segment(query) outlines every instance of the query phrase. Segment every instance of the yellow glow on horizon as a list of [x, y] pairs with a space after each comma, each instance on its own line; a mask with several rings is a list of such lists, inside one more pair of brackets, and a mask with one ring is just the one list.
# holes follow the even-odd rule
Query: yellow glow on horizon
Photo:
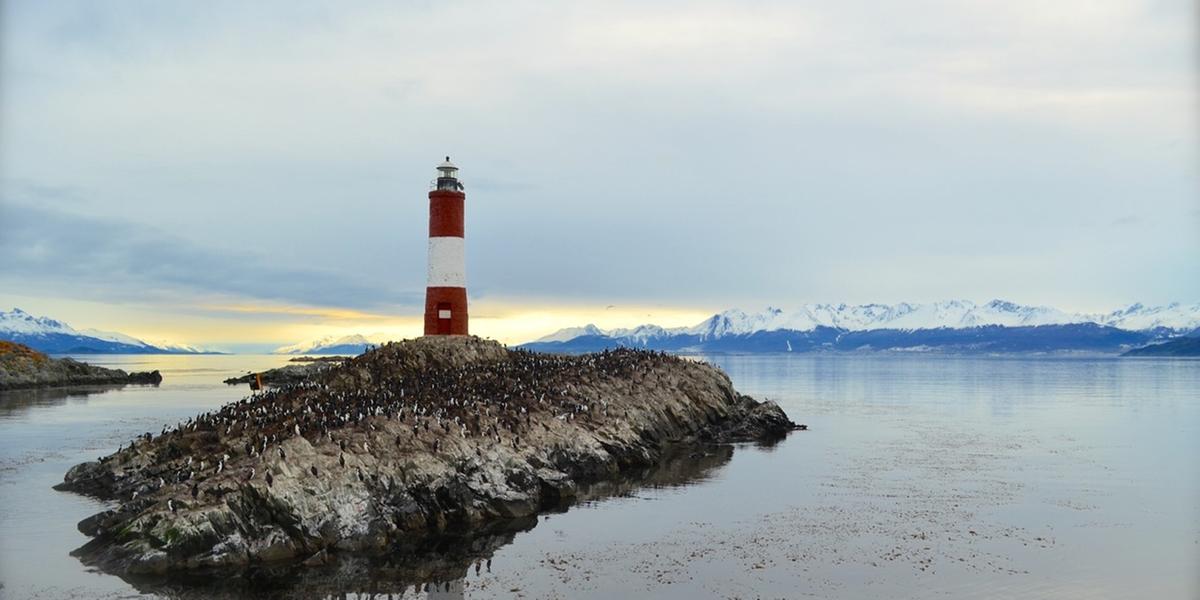
[[[514, 306], [507, 303], [486, 303], [470, 304], [470, 330], [473, 335], [496, 340], [511, 345], [528, 342], [563, 328], [593, 324], [602, 328], [632, 327], [649, 323], [666, 327], [691, 326], [710, 316], [711, 312], [692, 310], [632, 307], [628, 308], [575, 306], [569, 307], [546, 307]], [[280, 329], [288, 331], [287, 339], [306, 340], [329, 336], [339, 337], [344, 335], [361, 334], [375, 341], [406, 339], [420, 336], [423, 332], [423, 318], [419, 316], [397, 317], [381, 319], [372, 316], [359, 321], [311, 324], [288, 324]]]
[[384, 320], [395, 319], [394, 315], [370, 313], [356, 310], [333, 307], [304, 307], [280, 305], [262, 305], [238, 304], [236, 305], [204, 305], [200, 307], [211, 311], [251, 314], [282, 315], [316, 317], [338, 320]]
[[[420, 313], [411, 309], [404, 313], [389, 314], [336, 307], [300, 306], [239, 301], [198, 303], [190, 306], [149, 305], [145, 306], [115, 304], [75, 300], [25, 297], [0, 293], [0, 302], [22, 307], [33, 313], [62, 320], [81, 330], [90, 328], [124, 333], [152, 343], [175, 343], [218, 348], [231, 344], [257, 344], [279, 346], [331, 336], [363, 335], [374, 341], [406, 339], [423, 335], [423, 319]], [[646, 305], [609, 305], [581, 302], [562, 302], [551, 299], [488, 298], [469, 303], [471, 334], [513, 345], [531, 341], [563, 328], [592, 324], [605, 329], [629, 327], [650, 323], [666, 327], [691, 326], [714, 314], [712, 310]]]
[[498, 314], [492, 314], [481, 308], [477, 317], [472, 308], [471, 330], [474, 334], [512, 344], [528, 342], [567, 327], [576, 327], [592, 324], [604, 329], [631, 327], [648, 323], [668, 327], [691, 326], [710, 316], [713, 313], [694, 310], [632, 307], [627, 308], [583, 307], [557, 307], [505, 311]]

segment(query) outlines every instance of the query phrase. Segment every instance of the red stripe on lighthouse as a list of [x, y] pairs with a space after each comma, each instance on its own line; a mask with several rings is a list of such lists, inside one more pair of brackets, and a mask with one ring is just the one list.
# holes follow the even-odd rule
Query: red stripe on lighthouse
[[429, 237], [464, 237], [464, 213], [465, 193], [446, 190], [434, 190], [429, 193], [430, 211]]
[[468, 335], [468, 321], [466, 289], [462, 287], [427, 287], [427, 291], [424, 320], [425, 324], [425, 335]]

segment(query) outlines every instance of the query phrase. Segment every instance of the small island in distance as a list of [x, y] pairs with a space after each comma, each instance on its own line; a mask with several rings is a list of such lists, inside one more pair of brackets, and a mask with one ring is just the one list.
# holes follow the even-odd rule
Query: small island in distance
[[55, 359], [21, 344], [0, 340], [0, 390], [81, 385], [112, 384], [158, 384], [163, 380], [159, 371], [129, 373], [120, 369], [111, 369], [90, 365], [67, 358]]

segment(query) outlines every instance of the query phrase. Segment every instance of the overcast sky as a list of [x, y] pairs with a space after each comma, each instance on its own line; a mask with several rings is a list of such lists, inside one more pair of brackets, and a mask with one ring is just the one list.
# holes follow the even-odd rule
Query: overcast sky
[[330, 332], [417, 334], [425, 277], [428, 185], [442, 156], [451, 154], [467, 187], [468, 277], [475, 332], [518, 342], [570, 323], [686, 325], [723, 308], [827, 302], [881, 302], [1000, 298], [1077, 310], [1111, 309], [1131, 302], [1200, 301], [1200, 174], [1195, 3], [1189, 0], [915, 1], [838, 0], [823, 2], [354, 2], [4, 2], [0, 85], [0, 305], [55, 316], [77, 325], [197, 343], [284, 342]]

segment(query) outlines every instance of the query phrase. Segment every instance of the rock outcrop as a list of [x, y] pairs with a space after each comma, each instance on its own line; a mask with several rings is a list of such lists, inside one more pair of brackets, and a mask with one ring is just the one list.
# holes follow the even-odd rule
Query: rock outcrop
[[494, 342], [457, 338], [429, 338], [388, 344], [294, 384], [269, 390], [188, 421], [159, 436], [146, 435], [104, 459], [72, 467], [58, 488], [118, 501], [118, 507], [81, 521], [79, 530], [95, 539], [75, 552], [81, 559], [104, 570], [124, 574], [173, 572], [314, 559], [339, 551], [380, 554], [417, 546], [428, 536], [484, 530], [570, 501], [586, 483], [616, 479], [624, 472], [653, 465], [678, 445], [778, 438], [796, 427], [774, 403], [759, 403], [735, 391], [726, 375], [708, 364], [658, 353], [626, 350], [571, 357], [511, 351]]
[[76, 361], [69, 358], [55, 359], [21, 344], [0, 340], [0, 390], [80, 385], [121, 384], [159, 384], [163, 379], [158, 371], [128, 373], [124, 370], [103, 368]]
[[[342, 598], [360, 597], [417, 598], [425, 596], [420, 592], [461, 590], [461, 581], [472, 571], [476, 574], [490, 569], [492, 556], [522, 533], [544, 524], [537, 514], [498, 521], [467, 531], [457, 531], [439, 535], [417, 536], [384, 554], [342, 553], [322, 551], [304, 560], [252, 565], [240, 570], [239, 576], [213, 576], [214, 572], [202, 570], [148, 574], [124, 575], [124, 579], [142, 593], [175, 600], [246, 600], [250, 598]], [[540, 514], [567, 512], [576, 503], [590, 503], [612, 497], [627, 497], [645, 488], [657, 489], [684, 486], [712, 477], [731, 460], [734, 450], [729, 444], [701, 448], [680, 447], [670, 449], [651, 467], [624, 469], [619, 476], [579, 485], [574, 498], [544, 509]]]
[[331, 367], [333, 363], [327, 362], [315, 361], [288, 365], [258, 373], [250, 372], [241, 376], [225, 379], [224, 383], [231, 385], [244, 384], [250, 384], [252, 389], [256, 389], [260, 380], [263, 386], [282, 386], [299, 384], [312, 378], [324, 370]]

